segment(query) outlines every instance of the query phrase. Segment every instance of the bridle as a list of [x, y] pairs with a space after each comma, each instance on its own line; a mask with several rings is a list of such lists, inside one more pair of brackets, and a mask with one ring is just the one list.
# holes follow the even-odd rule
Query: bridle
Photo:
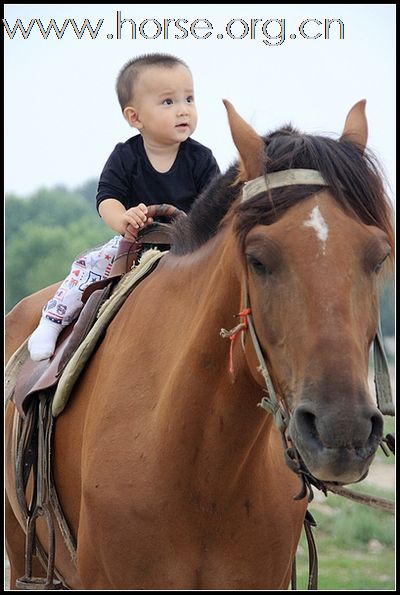
[[[312, 487], [320, 489], [326, 497], [328, 490], [355, 500], [366, 503], [364, 495], [352, 492], [344, 488], [339, 489], [334, 483], [322, 481], [313, 476], [307, 468], [299, 452], [286, 433], [290, 420], [290, 413], [284, 394], [277, 386], [276, 390], [259, 342], [253, 320], [250, 300], [246, 283], [243, 287], [242, 309], [239, 314], [241, 322], [231, 330], [221, 329], [221, 337], [231, 339], [231, 367], [232, 365], [232, 351], [235, 340], [241, 332], [243, 350], [245, 346], [244, 335], [248, 330], [258, 362], [257, 370], [262, 376], [266, 390], [266, 394], [258, 405], [273, 416], [275, 423], [281, 434], [283, 444], [285, 460], [289, 468], [298, 475], [301, 481], [301, 488], [298, 494], [294, 496], [294, 500], [300, 500], [307, 496], [309, 504], [314, 496]], [[329, 186], [319, 171], [307, 169], [291, 169], [263, 175], [245, 183], [242, 190], [242, 203], [260, 194], [276, 188], [294, 185], [306, 185]], [[394, 408], [391, 391], [389, 370], [384, 350], [380, 322], [374, 341], [374, 361], [376, 397], [379, 410], [385, 415], [394, 415]], [[306, 511], [304, 525], [309, 551], [309, 571], [308, 590], [317, 590], [318, 578], [318, 567], [317, 552], [311, 529], [316, 524], [310, 513]], [[292, 590], [296, 588], [296, 567], [294, 559], [292, 571]], [[382, 503], [381, 507], [391, 511], [391, 503], [384, 499], [377, 499]], [[388, 440], [388, 436], [383, 440], [389, 447], [394, 454], [394, 440]], [[381, 443], [382, 447], [386, 454], [385, 446]]]
[[[330, 186], [319, 171], [308, 169], [289, 169], [264, 175], [247, 182], [243, 185], [241, 202], [245, 202], [259, 194], [277, 188], [294, 185], [307, 185]], [[382, 414], [391, 416], [395, 415], [390, 382], [390, 376], [387, 361], [384, 350], [381, 329], [379, 321], [373, 348], [376, 394], [378, 407]], [[259, 362], [260, 367], [269, 395], [269, 402], [264, 408], [284, 419], [287, 411], [282, 410], [281, 401], [277, 399], [272, 381], [263, 357], [252, 320], [250, 302], [247, 289], [245, 291], [244, 300], [244, 308], [249, 310], [249, 329]]]

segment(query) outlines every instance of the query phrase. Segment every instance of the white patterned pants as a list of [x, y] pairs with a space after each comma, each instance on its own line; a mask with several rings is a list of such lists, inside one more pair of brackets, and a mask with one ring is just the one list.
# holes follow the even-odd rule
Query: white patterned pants
[[78, 315], [83, 306], [81, 299], [83, 292], [89, 284], [107, 278], [110, 274], [111, 268], [117, 254], [119, 245], [123, 236], [117, 235], [104, 245], [77, 257], [72, 266], [69, 274], [65, 279], [53, 297], [44, 307], [42, 313], [42, 317], [56, 324], [63, 326], [69, 325]]

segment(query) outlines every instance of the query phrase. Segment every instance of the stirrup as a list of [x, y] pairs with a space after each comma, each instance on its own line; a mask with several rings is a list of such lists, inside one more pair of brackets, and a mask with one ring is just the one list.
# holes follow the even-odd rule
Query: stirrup
[[[16, 586], [21, 589], [28, 590], [34, 589], [51, 590], [64, 588], [60, 580], [54, 580], [54, 571], [55, 537], [53, 520], [47, 506], [36, 506], [27, 523], [26, 545], [25, 554], [25, 575], [16, 580]], [[49, 550], [47, 564], [47, 574], [46, 578], [32, 577], [32, 568], [33, 556], [35, 548], [36, 520], [40, 516], [44, 516], [47, 522], [49, 539]]]
[[[49, 462], [47, 457], [50, 447], [50, 440], [52, 419], [49, 415], [49, 403], [46, 395], [41, 393], [37, 404], [38, 412], [37, 420], [38, 426], [38, 438], [36, 460], [32, 466], [37, 468], [33, 475], [34, 482], [33, 491], [33, 505], [31, 509], [27, 509], [27, 521], [25, 551], [25, 574], [16, 580], [16, 587], [25, 590], [56, 590], [64, 588], [62, 582], [54, 579], [55, 557], [55, 537], [54, 522], [48, 505], [49, 501]], [[48, 554], [44, 556], [44, 564], [47, 560], [46, 578], [32, 576], [33, 556], [36, 552], [37, 545], [36, 540], [36, 521], [39, 516], [44, 516], [47, 524], [48, 542]]]

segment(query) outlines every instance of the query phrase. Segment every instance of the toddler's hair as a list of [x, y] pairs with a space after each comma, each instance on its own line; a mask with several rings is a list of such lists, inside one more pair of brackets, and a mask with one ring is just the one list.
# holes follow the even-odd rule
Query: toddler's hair
[[178, 65], [182, 65], [191, 71], [184, 61], [172, 55], [159, 53], [152, 53], [143, 55], [132, 59], [125, 64], [120, 71], [117, 78], [116, 89], [120, 105], [122, 110], [133, 100], [135, 90], [134, 86], [139, 73], [148, 67], [157, 66], [168, 68], [172, 68]]

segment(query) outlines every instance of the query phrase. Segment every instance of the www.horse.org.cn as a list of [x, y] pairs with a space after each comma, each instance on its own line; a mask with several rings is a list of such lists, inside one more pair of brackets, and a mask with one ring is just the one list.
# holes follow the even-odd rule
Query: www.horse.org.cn
[[[116, 20], [112, 32], [105, 33], [106, 39], [129, 40], [144, 39], [148, 40], [161, 39], [172, 39], [183, 40], [189, 38], [193, 38], [197, 40], [216, 39], [240, 40], [244, 39], [261, 40], [266, 46], [278, 46], [283, 44], [286, 39], [294, 40], [299, 39], [311, 40], [322, 39], [344, 39], [344, 24], [342, 20], [326, 18], [322, 20], [311, 18], [304, 19], [293, 28], [295, 32], [289, 33], [285, 18], [274, 18], [270, 19], [256, 18], [247, 19], [233, 18], [221, 26], [217, 26], [206, 18], [197, 18], [191, 21], [185, 18], [165, 18], [161, 19], [147, 18], [140, 21], [129, 18], [122, 18], [122, 11], [116, 11]], [[78, 40], [85, 39], [99, 39], [100, 29], [104, 33], [103, 25], [105, 19], [99, 19], [94, 26], [86, 17], [80, 25], [74, 18], [66, 18], [60, 26], [52, 17], [47, 24], [38, 18], [33, 18], [25, 25], [19, 17], [13, 24], [3, 19], [4, 28], [7, 35], [10, 40], [22, 38], [27, 41], [32, 34], [39, 34], [45, 39], [56, 39], [61, 40], [67, 32]]]

